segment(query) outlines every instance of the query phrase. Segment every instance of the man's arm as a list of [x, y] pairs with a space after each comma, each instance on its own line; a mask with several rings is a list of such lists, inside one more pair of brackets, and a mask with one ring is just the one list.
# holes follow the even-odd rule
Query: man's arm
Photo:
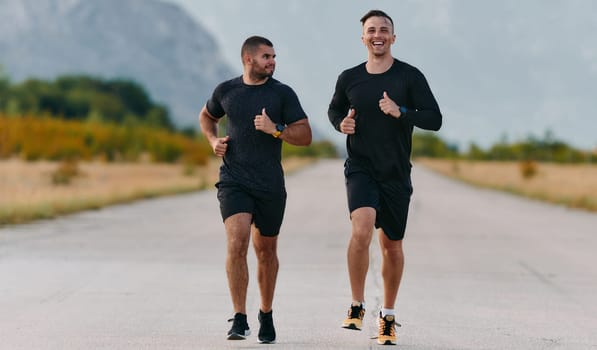
[[229, 135], [223, 138], [217, 138], [217, 129], [218, 119], [214, 117], [208, 112], [206, 107], [204, 106], [201, 111], [199, 115], [199, 122], [201, 130], [203, 134], [211, 145], [214, 152], [217, 156], [221, 157], [225, 154], [227, 147], [227, 143], [229, 139]]
[[414, 84], [412, 93], [415, 110], [410, 110], [405, 113], [404, 114], [403, 118], [417, 127], [426, 130], [438, 131], [441, 127], [443, 118], [436, 100], [424, 76], [421, 72], [417, 71], [415, 77], [416, 79]]
[[347, 110], [350, 114], [350, 104], [342, 86], [342, 74], [338, 79], [336, 83], [335, 91], [329, 106], [328, 113], [328, 117], [331, 123], [336, 130], [345, 133], [342, 129], [342, 123], [347, 116]]
[[[290, 144], [298, 146], [306, 146], [310, 144], [312, 140], [312, 132], [307, 118], [304, 118], [287, 125], [278, 137], [282, 140]], [[260, 115], [256, 115], [254, 121], [255, 129], [271, 135], [274, 135], [277, 131], [276, 125], [269, 117], [264, 107]]]
[[288, 143], [293, 145], [300, 146], [307, 146], [311, 144], [312, 138], [312, 133], [310, 125], [307, 118], [303, 118], [286, 126], [280, 135], [279, 138]]

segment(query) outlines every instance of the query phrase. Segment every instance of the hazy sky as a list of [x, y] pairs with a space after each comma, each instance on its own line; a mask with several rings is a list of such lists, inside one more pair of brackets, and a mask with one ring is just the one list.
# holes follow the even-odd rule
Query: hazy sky
[[397, 40], [393, 47], [394, 56], [419, 68], [425, 75], [442, 109], [445, 121], [439, 136], [466, 149], [471, 141], [487, 147], [506, 136], [509, 142], [531, 135], [542, 137], [548, 129], [558, 138], [582, 148], [597, 148], [597, 113], [593, 106], [597, 101], [597, 1], [587, 0], [478, 1], [468, 0], [402, 1], [290, 0], [281, 1], [269, 0], [168, 0], [180, 4], [208, 30], [214, 35], [231, 66], [241, 74], [240, 47], [246, 37], [256, 34], [266, 36], [273, 41], [278, 56], [275, 77], [294, 88], [312, 122], [320, 131], [335, 136], [335, 141], [342, 142], [327, 120], [327, 109], [338, 73], [366, 60], [366, 50], [361, 41], [360, 17], [371, 8], [380, 8], [393, 17], [396, 27]]

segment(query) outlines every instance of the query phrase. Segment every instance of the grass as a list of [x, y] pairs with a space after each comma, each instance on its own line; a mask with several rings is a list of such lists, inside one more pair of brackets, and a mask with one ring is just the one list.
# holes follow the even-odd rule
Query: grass
[[82, 162], [77, 164], [75, 169], [66, 170], [70, 173], [68, 181], [64, 180], [65, 167], [72, 168], [73, 164], [46, 161], [26, 162], [18, 159], [0, 160], [0, 225], [20, 223], [38, 219], [46, 219], [83, 210], [94, 209], [117, 203], [129, 202], [138, 199], [198, 190], [207, 186], [206, 169], [198, 169], [194, 175], [185, 175], [181, 165], [138, 163], [120, 163]]
[[[196, 191], [213, 187], [218, 177], [220, 159], [213, 159], [204, 166], [195, 166], [176, 164], [130, 163], [80, 162], [75, 165], [49, 161], [28, 162], [18, 159], [0, 160], [0, 225], [17, 224], [40, 219], [47, 219], [84, 210], [98, 209], [113, 204], [130, 202], [141, 199]], [[283, 162], [286, 173], [289, 174], [313, 162], [313, 158], [289, 158]], [[56, 175], [65, 172], [65, 166], [69, 174], [68, 181], [56, 181]]]
[[530, 198], [575, 208], [580, 208], [590, 211], [597, 212], [597, 165], [585, 164], [569, 164], [514, 162], [473, 161], [459, 160], [433, 159], [423, 158], [416, 161], [420, 164], [437, 172], [477, 186], [505, 191]]

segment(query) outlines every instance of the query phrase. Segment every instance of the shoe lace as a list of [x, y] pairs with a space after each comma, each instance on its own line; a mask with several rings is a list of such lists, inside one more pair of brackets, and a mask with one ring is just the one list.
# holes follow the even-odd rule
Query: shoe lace
[[242, 327], [244, 322], [240, 319], [236, 317], [233, 315], [232, 317], [227, 320], [227, 322], [231, 322], [233, 323], [233, 327]]
[[384, 317], [383, 319], [382, 317], [381, 322], [383, 322], [383, 327], [379, 327], [379, 336], [395, 336], [396, 332], [396, 328], [401, 326], [400, 324], [394, 321], [387, 321]]
[[365, 311], [361, 306], [351, 306], [351, 308], [348, 312], [349, 319], [350, 318], [356, 318], [363, 319]]

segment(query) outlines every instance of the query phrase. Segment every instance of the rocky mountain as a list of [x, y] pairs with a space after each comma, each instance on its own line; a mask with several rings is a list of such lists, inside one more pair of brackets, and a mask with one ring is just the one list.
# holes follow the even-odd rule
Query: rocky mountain
[[0, 0], [0, 63], [14, 83], [30, 77], [49, 79], [65, 74], [86, 74], [103, 78], [122, 78], [135, 80], [145, 87], [154, 101], [167, 105], [176, 124], [180, 126], [196, 126], [197, 114], [216, 84], [234, 74], [229, 65], [224, 62], [217, 44], [211, 35], [177, 5], [156, 0]]

